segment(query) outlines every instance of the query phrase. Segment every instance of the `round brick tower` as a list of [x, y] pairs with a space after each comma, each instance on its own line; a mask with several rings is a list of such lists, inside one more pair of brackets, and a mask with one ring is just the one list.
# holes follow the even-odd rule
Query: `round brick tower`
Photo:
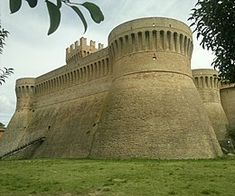
[[118, 26], [110, 33], [108, 41], [109, 45], [110, 57], [113, 64], [113, 82], [108, 96], [106, 101], [106, 105], [94, 139], [91, 153], [91, 157], [98, 158], [153, 158], [166, 159], [213, 158], [222, 153], [210, 122], [199, 95], [192, 79], [191, 68], [190, 64], [193, 47], [192, 38], [192, 33], [188, 26], [181, 22], [173, 19], [155, 17], [139, 19], [124, 23]]
[[16, 81], [16, 85], [15, 89], [17, 100], [16, 110], [21, 110], [25, 109], [28, 110], [32, 108], [33, 104], [33, 98], [35, 90], [35, 78], [21, 78]]
[[17, 101], [16, 106], [16, 110], [7, 127], [7, 129], [3, 136], [3, 137], [0, 144], [0, 156], [17, 148], [20, 144], [20, 142], [26, 132], [26, 129], [32, 116], [32, 110], [34, 98], [33, 99], [34, 93], [35, 78], [21, 78], [16, 81], [15, 91], [16, 93]]
[[216, 70], [208, 69], [196, 69], [192, 71], [192, 73], [194, 78], [194, 82], [197, 88], [205, 107], [207, 111], [208, 115], [213, 127], [216, 134], [217, 138], [221, 144], [224, 142], [227, 136], [227, 132], [226, 130], [228, 123], [228, 121], [223, 108], [221, 104], [220, 93], [219, 89], [220, 85], [220, 83], [218, 79], [218, 73]]

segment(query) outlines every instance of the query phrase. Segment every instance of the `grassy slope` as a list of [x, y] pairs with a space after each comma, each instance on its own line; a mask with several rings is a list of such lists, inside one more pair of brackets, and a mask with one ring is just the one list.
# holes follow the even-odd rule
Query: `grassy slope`
[[76, 195], [106, 195], [110, 196], [115, 195], [131, 195], [135, 196], [142, 195], [211, 195], [235, 196], [235, 158], [231, 159], [209, 160], [201, 160], [195, 161], [191, 160], [183, 161], [168, 161], [146, 160], [118, 161], [86, 160], [33, 160], [11, 161], [0, 161], [0, 195], [18, 195]]

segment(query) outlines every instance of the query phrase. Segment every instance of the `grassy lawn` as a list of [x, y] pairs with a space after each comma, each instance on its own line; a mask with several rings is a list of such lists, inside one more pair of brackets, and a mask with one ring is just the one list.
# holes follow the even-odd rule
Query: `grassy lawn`
[[0, 161], [0, 196], [11, 195], [17, 196], [26, 195], [64, 195], [68, 196], [75, 195], [88, 195], [92, 196], [99, 195], [105, 195], [109, 196], [116, 195], [125, 196], [160, 195], [212, 195], [235, 196], [235, 158], [226, 158], [228, 159], [208, 160], [166, 161], [150, 160], [109, 161], [99, 160], [80, 160], [70, 159], [36, 160]]

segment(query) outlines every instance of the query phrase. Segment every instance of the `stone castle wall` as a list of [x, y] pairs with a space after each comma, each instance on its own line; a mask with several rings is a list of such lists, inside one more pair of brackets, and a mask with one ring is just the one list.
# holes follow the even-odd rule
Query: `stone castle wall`
[[235, 128], [235, 84], [226, 84], [228, 85], [223, 85], [221, 88], [220, 93], [222, 104], [223, 107], [228, 119], [230, 128], [234, 130]]
[[2, 128], [0, 128], [0, 140], [3, 135], [5, 131], [5, 127], [4, 129]]
[[173, 19], [163, 18], [142, 18], [119, 25], [111, 32], [108, 39], [108, 47], [104, 48], [100, 43], [97, 50], [94, 46], [93, 40], [88, 47], [86, 38], [80, 38], [80, 43], [76, 42], [66, 50], [66, 65], [41, 76], [37, 78], [28, 78], [17, 80], [16, 85], [17, 104], [16, 111], [9, 124], [8, 130], [0, 143], [0, 156], [6, 153], [41, 137], [47, 138], [40, 146], [32, 147], [31, 157], [70, 157], [83, 158], [87, 157], [96, 158], [129, 158], [133, 157], [144, 158], [176, 159], [183, 158], [211, 158], [222, 155], [219, 145], [200, 96], [194, 84], [191, 69], [191, 58], [193, 47], [191, 31], [184, 23]]
[[221, 104], [220, 91], [220, 83], [218, 75], [218, 73], [216, 70], [208, 69], [196, 69], [192, 71], [192, 73], [194, 78], [194, 82], [199, 92], [209, 117], [210, 121], [211, 121], [218, 140], [219, 140], [220, 143], [224, 143], [228, 136], [227, 130], [228, 122], [226, 115], [223, 108]]
[[108, 48], [97, 51], [98, 52], [80, 59], [79, 64], [75, 65], [67, 65], [34, 79], [28, 78], [17, 80], [16, 85], [17, 106], [15, 114], [9, 124], [9, 131], [5, 136], [5, 140], [2, 151], [9, 151], [26, 144], [35, 139], [46, 136], [47, 140], [34, 156], [51, 157], [63, 156], [66, 157], [86, 157], [88, 156], [91, 143], [96, 124], [102, 111], [102, 106], [111, 82], [112, 76], [112, 64], [110, 64]]
[[221, 153], [208, 117], [204, 110], [198, 93], [193, 83], [190, 64], [193, 45], [191, 31], [185, 24], [175, 20], [163, 18], [146, 18], [125, 23], [115, 28], [109, 35], [109, 44], [111, 53], [110, 57], [113, 62], [113, 81], [108, 96], [105, 111], [102, 116], [100, 125], [95, 136], [91, 157], [96, 158], [119, 158], [142, 157], [166, 159], [189, 158], [207, 158], [216, 156]]

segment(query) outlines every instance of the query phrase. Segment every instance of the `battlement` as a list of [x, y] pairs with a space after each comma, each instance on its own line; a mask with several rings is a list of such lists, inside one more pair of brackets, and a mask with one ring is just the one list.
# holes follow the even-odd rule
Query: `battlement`
[[87, 38], [82, 37], [81, 36], [80, 41], [76, 41], [76, 42], [70, 45], [70, 47], [66, 48], [66, 61], [67, 65], [71, 64], [75, 64], [78, 63], [79, 59], [80, 59], [89, 55], [99, 50], [103, 49], [104, 45], [100, 43], [98, 43], [98, 48], [96, 48], [96, 42], [92, 40], [90, 40], [89, 46], [87, 43]]
[[35, 78], [21, 78], [17, 80], [16, 81], [16, 95], [22, 96], [26, 96], [32, 93], [34, 93], [35, 83]]
[[113, 29], [109, 36], [109, 43], [113, 59], [118, 59], [125, 55], [140, 52], [147, 52], [145, 51], [154, 52], [169, 52], [178, 53], [183, 55], [191, 59], [192, 51], [193, 50], [192, 33], [187, 25], [179, 21], [173, 19], [157, 17], [152, 18], [138, 19], [128, 22], [122, 24]]
[[35, 94], [35, 78], [21, 78], [16, 81], [16, 85], [15, 89], [17, 100], [17, 104], [16, 108], [17, 110], [24, 109], [28, 109], [32, 107], [33, 98]]
[[197, 88], [206, 88], [219, 89], [220, 85], [218, 74], [219, 73], [215, 70], [211, 69], [194, 69], [196, 70], [192, 70], [192, 74], [194, 79], [194, 82]]

